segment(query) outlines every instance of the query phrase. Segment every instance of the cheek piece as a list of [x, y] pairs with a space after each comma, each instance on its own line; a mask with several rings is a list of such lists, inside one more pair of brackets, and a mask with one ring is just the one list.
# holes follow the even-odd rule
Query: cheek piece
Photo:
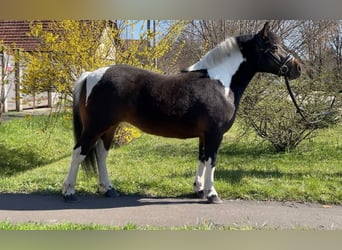
[[287, 64], [294, 59], [292, 55], [290, 54], [288, 54], [282, 61], [279, 56], [267, 50], [264, 52], [267, 53], [272, 59], [279, 67], [278, 76], [286, 76], [289, 70]]
[[285, 58], [280, 64], [280, 66], [278, 74], [280, 76], [284, 76], [288, 73], [289, 67], [288, 69], [287, 63], [292, 60], [293, 60], [293, 56], [289, 54], [285, 57]]

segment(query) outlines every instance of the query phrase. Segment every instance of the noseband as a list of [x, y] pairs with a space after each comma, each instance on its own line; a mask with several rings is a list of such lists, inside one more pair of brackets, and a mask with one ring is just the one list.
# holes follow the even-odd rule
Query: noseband
[[285, 58], [281, 60], [279, 56], [272, 52], [271, 49], [267, 49], [263, 52], [266, 54], [270, 55], [272, 59], [279, 67], [278, 76], [286, 76], [289, 70], [288, 66], [287, 65], [292, 59], [293, 61], [293, 56], [290, 54], [288, 54]]
[[[293, 56], [290, 54], [288, 54], [279, 64], [279, 60], [277, 61], [279, 66], [278, 76], [286, 76], [288, 72], [289, 68], [288, 69], [287, 63], [292, 60], [293, 60]], [[272, 57], [274, 57], [273, 54], [274, 53], [271, 53]]]

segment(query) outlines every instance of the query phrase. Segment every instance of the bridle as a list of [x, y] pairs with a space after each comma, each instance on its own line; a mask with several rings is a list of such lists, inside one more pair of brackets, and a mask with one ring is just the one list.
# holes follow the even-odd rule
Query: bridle
[[289, 70], [287, 64], [294, 59], [292, 55], [291, 54], [287, 54], [287, 56], [283, 59], [281, 60], [279, 56], [277, 56], [270, 48], [266, 48], [268, 49], [263, 50], [263, 53], [269, 55], [275, 64], [279, 67], [278, 76], [286, 76]]
[[[287, 54], [285, 58], [281, 59], [280, 58], [280, 57], [273, 52], [271, 48], [265, 48], [264, 46], [260, 46], [260, 52], [258, 63], [260, 66], [260, 63], [262, 55], [266, 55], [270, 57], [277, 66], [279, 67], [278, 74], [277, 74], [279, 77], [284, 76], [285, 80], [286, 87], [297, 112], [301, 117], [307, 126], [313, 126], [318, 123], [322, 121], [320, 120], [312, 121], [308, 121], [308, 120], [304, 114], [305, 110], [299, 107], [289, 83], [288, 76], [289, 68], [287, 65], [290, 61], [294, 60], [294, 58], [291, 54]], [[329, 111], [322, 113], [313, 115], [318, 116], [326, 114], [330, 112], [331, 111]], [[335, 99], [335, 98], [334, 98], [330, 106], [331, 109], [334, 103]]]
[[265, 40], [259, 37], [258, 41], [257, 39], [257, 44], [259, 48], [258, 68], [260, 69], [261, 62], [261, 58], [266, 55], [267, 56], [271, 58], [272, 60], [279, 68], [277, 75], [280, 76], [286, 76], [290, 68], [286, 65], [295, 58], [290, 54], [287, 54], [285, 58], [281, 59], [277, 54], [273, 52], [269, 45], [270, 41], [269, 40]]
[[[278, 62], [279, 67], [278, 76], [285, 76], [285, 78], [287, 74], [289, 70], [289, 69], [287, 65], [287, 63], [293, 60], [293, 56], [290, 54], [288, 54], [279, 64]], [[273, 59], [273, 53], [271, 53], [272, 57]]]
[[279, 65], [278, 75], [279, 77], [284, 76], [287, 89], [297, 111], [305, 122], [308, 123], [308, 122], [303, 113], [302, 110], [297, 103], [292, 90], [289, 84], [289, 81], [287, 75], [289, 69], [287, 65], [292, 59], [293, 61], [293, 57], [291, 54], [287, 54], [287, 56], [283, 59], [281, 60], [279, 56], [272, 52], [273, 51], [269, 48], [266, 49], [262, 50], [263, 53], [269, 55], [273, 61], [278, 67]]
[[289, 70], [287, 63], [293, 60], [293, 56], [290, 54], [289, 54], [282, 60], [280, 60], [278, 56], [274, 55], [276, 54], [272, 52], [271, 49], [268, 49], [263, 52], [265, 53], [269, 53], [272, 59], [279, 67], [278, 75], [279, 77], [284, 76], [286, 85], [288, 92], [297, 111], [305, 122], [308, 123], [308, 122], [303, 113], [302, 110], [297, 103], [292, 90], [290, 86], [287, 74]]

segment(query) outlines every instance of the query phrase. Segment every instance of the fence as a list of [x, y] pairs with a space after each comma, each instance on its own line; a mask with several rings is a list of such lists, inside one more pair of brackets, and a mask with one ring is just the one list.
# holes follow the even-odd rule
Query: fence
[[56, 93], [46, 92], [40, 93], [33, 96], [31, 95], [20, 95], [20, 99], [18, 103], [16, 100], [15, 88], [8, 88], [7, 91], [8, 95], [5, 101], [5, 112], [12, 111], [16, 111], [28, 109], [32, 109], [44, 107], [51, 107], [55, 105], [59, 101], [59, 97]]
[[[23, 95], [20, 91], [20, 76], [22, 76], [23, 69], [19, 63], [16, 64], [14, 61], [14, 56], [2, 52], [0, 56], [1, 56], [0, 67], [1, 65], [0, 76], [0, 87], [5, 87], [0, 89], [0, 91], [5, 98], [4, 103], [4, 112], [13, 111], [19, 111], [25, 109], [33, 109], [43, 107], [51, 107], [55, 105], [59, 100], [58, 95], [52, 92], [48, 92], [38, 93], [34, 95]], [[7, 83], [3, 86], [2, 85], [3, 83]]]

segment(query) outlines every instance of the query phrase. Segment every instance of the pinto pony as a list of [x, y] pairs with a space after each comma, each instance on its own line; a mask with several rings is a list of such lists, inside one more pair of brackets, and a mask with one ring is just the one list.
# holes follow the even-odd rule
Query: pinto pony
[[301, 72], [299, 62], [282, 48], [282, 43], [279, 37], [268, 29], [270, 24], [266, 23], [261, 31], [255, 34], [228, 38], [206, 54], [199, 61], [177, 75], [163, 75], [127, 65], [115, 65], [84, 73], [76, 83], [74, 91], [73, 124], [76, 143], [73, 152], [69, 172], [64, 182], [62, 192], [66, 201], [78, 200], [75, 194], [76, 179], [79, 166], [83, 161], [93, 163], [98, 169], [100, 190], [107, 196], [114, 197], [118, 195], [108, 176], [106, 160], [115, 131], [120, 122], [127, 122], [148, 133], [160, 136], [176, 138], [199, 138], [199, 163], [194, 182], [194, 190], [199, 197], [207, 198], [209, 203], [222, 203], [214, 187], [214, 175], [217, 153], [224, 134], [233, 124], [242, 94], [253, 76], [258, 72], [266, 72], [292, 79], [299, 77]]

